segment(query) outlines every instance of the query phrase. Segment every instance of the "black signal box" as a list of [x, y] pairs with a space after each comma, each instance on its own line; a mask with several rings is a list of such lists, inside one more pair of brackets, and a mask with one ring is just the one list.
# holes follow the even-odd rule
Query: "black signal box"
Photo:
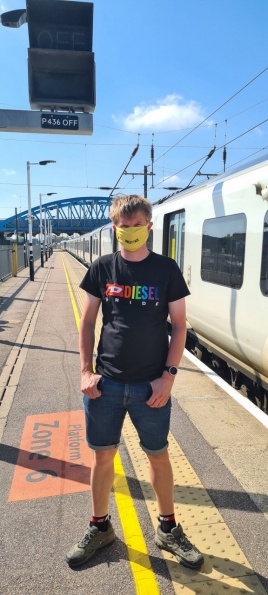
[[93, 112], [96, 104], [95, 91], [95, 63], [92, 48], [93, 18], [93, 3], [64, 0], [27, 0], [27, 17], [30, 47], [28, 51], [29, 97], [31, 109], [46, 110], [47, 109], [78, 112]]

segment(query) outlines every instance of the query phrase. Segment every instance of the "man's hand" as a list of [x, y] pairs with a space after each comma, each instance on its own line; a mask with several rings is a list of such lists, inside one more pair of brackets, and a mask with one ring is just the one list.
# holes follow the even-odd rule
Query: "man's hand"
[[152, 387], [153, 393], [149, 400], [147, 401], [147, 405], [153, 408], [160, 408], [166, 405], [170, 397], [171, 393], [172, 386], [175, 378], [166, 374], [165, 372], [163, 376], [151, 382], [150, 383]]
[[95, 399], [101, 396], [101, 392], [98, 390], [97, 385], [99, 381], [102, 377], [101, 375], [95, 374], [92, 372], [86, 371], [81, 373], [81, 389], [82, 393], [91, 399]]

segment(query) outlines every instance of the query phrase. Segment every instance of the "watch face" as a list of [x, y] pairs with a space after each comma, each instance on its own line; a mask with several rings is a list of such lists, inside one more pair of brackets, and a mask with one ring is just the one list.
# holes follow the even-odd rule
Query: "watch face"
[[177, 368], [174, 366], [170, 366], [169, 371], [170, 374], [175, 376], [177, 373]]

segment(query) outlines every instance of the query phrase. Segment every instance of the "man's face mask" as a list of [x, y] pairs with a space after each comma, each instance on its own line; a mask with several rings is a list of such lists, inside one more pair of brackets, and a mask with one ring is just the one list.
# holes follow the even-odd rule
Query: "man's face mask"
[[148, 238], [149, 234], [148, 225], [142, 226], [123, 228], [116, 227], [116, 235], [117, 239], [122, 246], [129, 251], [135, 251], [145, 244]]

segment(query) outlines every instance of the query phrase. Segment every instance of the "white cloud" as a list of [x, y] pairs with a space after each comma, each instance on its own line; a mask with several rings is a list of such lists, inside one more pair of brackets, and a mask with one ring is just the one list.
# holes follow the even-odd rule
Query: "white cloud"
[[254, 133], [258, 136], [263, 136], [264, 133], [263, 132], [261, 129], [262, 128], [257, 127], [253, 132], [256, 132]]
[[126, 130], [137, 131], [144, 129], [167, 131], [182, 128], [191, 128], [201, 122], [205, 117], [202, 106], [197, 102], [193, 100], [187, 102], [180, 96], [176, 94], [168, 95], [163, 99], [159, 100], [154, 104], [135, 106], [132, 113], [126, 116], [112, 116], [115, 122], [120, 122]]
[[161, 178], [159, 182], [164, 184], [167, 180], [169, 186], [181, 184], [181, 180], [178, 175], [175, 175], [171, 176], [166, 176]]
[[6, 176], [16, 175], [14, 174], [16, 174], [15, 170], [8, 170], [3, 168], [2, 171]]
[[2, 2], [0, 5], [0, 9], [1, 13], [5, 11], [6, 10], [4, 5]]

